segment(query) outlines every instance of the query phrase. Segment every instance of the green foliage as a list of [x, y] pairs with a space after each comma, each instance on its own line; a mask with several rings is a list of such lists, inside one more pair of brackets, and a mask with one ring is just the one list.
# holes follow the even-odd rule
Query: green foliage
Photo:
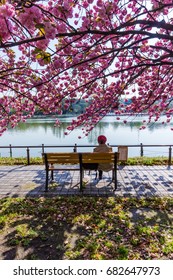
[[129, 259], [128, 258], [128, 254], [129, 252], [128, 248], [124, 247], [126, 246], [121, 245], [118, 249], [117, 252], [118, 250], [118, 259], [125, 260]]
[[[13, 158], [7, 157], [0, 157], [0, 165], [27, 165], [27, 159], [24, 157]], [[43, 162], [42, 158], [38, 157], [34, 157], [30, 158], [30, 164], [38, 165], [43, 164]]]
[[[49, 64], [51, 61], [51, 54], [42, 50], [38, 48], [35, 48], [35, 51], [34, 49], [33, 54], [35, 54], [37, 59], [39, 59], [43, 60], [45, 64]], [[43, 27], [40, 25], [39, 29], [41, 34], [44, 35], [44, 31], [45, 32]]]
[[163, 252], [167, 255], [171, 253], [173, 253], [173, 238], [171, 241], [167, 242], [163, 248]]
[[[135, 157], [133, 158], [129, 158], [127, 162], [127, 163], [124, 164], [128, 165], [145, 165], [149, 166], [156, 165], [168, 165], [168, 158], [166, 157]], [[172, 162], [173, 164], [173, 161]]]

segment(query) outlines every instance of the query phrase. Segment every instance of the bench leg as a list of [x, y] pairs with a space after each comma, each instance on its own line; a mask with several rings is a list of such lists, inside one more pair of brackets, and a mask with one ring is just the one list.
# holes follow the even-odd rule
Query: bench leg
[[83, 178], [84, 174], [82, 169], [80, 169], [80, 191], [82, 191], [83, 187]]
[[[52, 171], [51, 169], [51, 179], [53, 182], [54, 178], [53, 169]], [[55, 165], [51, 164], [51, 168], [54, 168], [54, 166]]]
[[117, 170], [118, 158], [118, 154], [116, 153], [115, 152], [114, 163], [113, 175], [115, 186], [114, 190], [118, 189], [117, 188]]
[[117, 188], [117, 166], [116, 166], [113, 171], [113, 179], [115, 184], [114, 189], [115, 191]]
[[50, 171], [46, 170], [46, 181], [45, 188], [45, 192], [48, 192], [48, 182], [49, 172]]
[[51, 169], [51, 179], [53, 182], [54, 178], [53, 169], [52, 171]]

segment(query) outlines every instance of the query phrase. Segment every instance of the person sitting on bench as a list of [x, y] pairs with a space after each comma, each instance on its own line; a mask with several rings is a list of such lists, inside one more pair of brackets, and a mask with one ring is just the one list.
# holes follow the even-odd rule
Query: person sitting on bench
[[[112, 147], [110, 147], [110, 146], [106, 144], [107, 140], [106, 136], [102, 135], [101, 135], [99, 136], [98, 137], [98, 144], [99, 144], [98, 146], [94, 148], [93, 152], [113, 152]], [[103, 171], [108, 171], [112, 169], [112, 164], [106, 163], [104, 164], [100, 164], [98, 165], [99, 175], [99, 180], [103, 179], [102, 178]]]

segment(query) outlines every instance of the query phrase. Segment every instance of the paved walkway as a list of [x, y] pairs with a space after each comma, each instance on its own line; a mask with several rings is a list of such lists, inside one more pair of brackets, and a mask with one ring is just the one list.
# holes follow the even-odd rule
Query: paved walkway
[[86, 171], [85, 176], [86, 186], [83, 192], [79, 192], [79, 187], [75, 186], [79, 181], [79, 172], [75, 171], [71, 172], [67, 171], [55, 172], [55, 182], [51, 183], [48, 194], [44, 192], [45, 182], [45, 171], [43, 165], [34, 165], [26, 166], [20, 165], [22, 166], [0, 166], [0, 198], [5, 197], [45, 196], [66, 195], [79, 195], [102, 196], [135, 196], [141, 197], [162, 196], [173, 197], [173, 167], [168, 168], [167, 166], [153, 166], [149, 167], [145, 166], [126, 166], [124, 167], [120, 166], [118, 172], [118, 188], [114, 193], [113, 189], [113, 185], [111, 182], [111, 174], [105, 172], [103, 178], [101, 181], [95, 180], [95, 175], [93, 171], [89, 176], [88, 171]]

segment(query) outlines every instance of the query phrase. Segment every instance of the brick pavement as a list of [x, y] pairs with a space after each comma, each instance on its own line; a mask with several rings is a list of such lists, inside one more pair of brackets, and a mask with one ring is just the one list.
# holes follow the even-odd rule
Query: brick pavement
[[103, 178], [101, 181], [95, 180], [95, 175], [93, 171], [89, 176], [88, 171], [86, 171], [85, 176], [86, 186], [83, 192], [81, 193], [78, 186], [74, 186], [79, 182], [79, 172], [75, 171], [71, 172], [67, 171], [55, 172], [55, 182], [50, 183], [50, 188], [48, 193], [44, 193], [45, 181], [45, 171], [43, 165], [34, 165], [26, 166], [20, 165], [22, 166], [0, 166], [0, 198], [5, 197], [45, 196], [66, 195], [79, 195], [102, 196], [128, 196], [141, 197], [162, 196], [173, 197], [173, 167], [168, 168], [167, 166], [124, 166], [126, 167], [119, 166], [118, 173], [118, 188], [114, 193], [113, 188], [113, 183], [111, 183], [111, 174], [105, 172]]

